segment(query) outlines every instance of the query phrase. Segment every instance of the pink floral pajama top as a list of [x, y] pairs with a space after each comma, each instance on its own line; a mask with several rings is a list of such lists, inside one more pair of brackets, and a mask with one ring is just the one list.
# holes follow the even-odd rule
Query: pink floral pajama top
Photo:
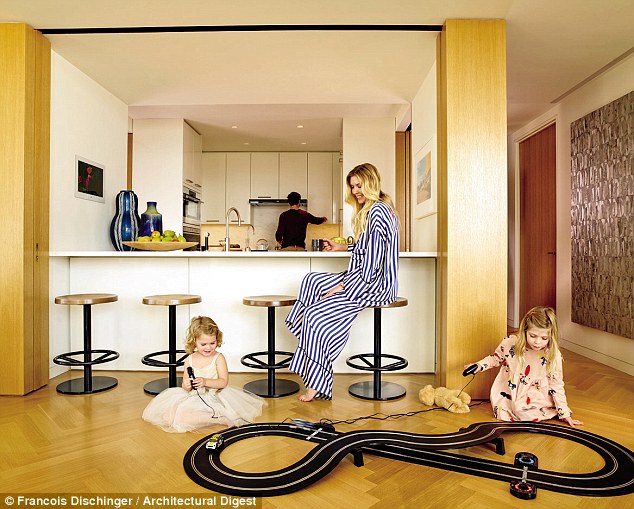
[[562, 418], [569, 417], [572, 412], [568, 406], [564, 389], [561, 353], [557, 353], [555, 371], [553, 375], [548, 375], [546, 364], [546, 360], [542, 354], [528, 348], [524, 355], [524, 365], [520, 367], [515, 351], [516, 336], [510, 336], [503, 340], [492, 355], [486, 357], [477, 363], [482, 371], [501, 366], [500, 370], [492, 385], [490, 399], [494, 414], [497, 419], [505, 421], [538, 421], [550, 419], [556, 417]]

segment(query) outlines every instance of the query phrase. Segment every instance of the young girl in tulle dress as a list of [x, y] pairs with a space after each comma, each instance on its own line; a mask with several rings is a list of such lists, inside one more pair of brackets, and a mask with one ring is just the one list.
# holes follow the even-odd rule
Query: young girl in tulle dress
[[[190, 354], [184, 362], [184, 374], [181, 387], [170, 388], [163, 391], [150, 402], [143, 413], [143, 419], [169, 432], [186, 432], [205, 427], [217, 425], [226, 426], [236, 426], [250, 422], [262, 413], [262, 409], [265, 404], [264, 400], [254, 395], [228, 385], [228, 370], [225, 357], [216, 349], [222, 345], [222, 332], [210, 317], [200, 316], [192, 319], [188, 329], [185, 344], [185, 351]], [[195, 378], [192, 382], [187, 374], [187, 367], [193, 368]]]

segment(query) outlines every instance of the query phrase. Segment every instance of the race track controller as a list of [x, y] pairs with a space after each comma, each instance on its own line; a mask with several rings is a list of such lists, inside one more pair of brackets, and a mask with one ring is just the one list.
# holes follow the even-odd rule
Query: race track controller
[[478, 371], [478, 364], [473, 364], [469, 366], [463, 371], [463, 376], [465, 377], [469, 375], [474, 374]]

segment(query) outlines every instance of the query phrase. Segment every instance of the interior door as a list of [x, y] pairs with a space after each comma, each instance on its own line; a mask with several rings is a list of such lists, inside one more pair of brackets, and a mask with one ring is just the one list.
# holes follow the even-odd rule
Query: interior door
[[553, 123], [520, 143], [519, 150], [520, 194], [520, 285], [519, 313], [520, 319], [533, 306], [556, 306], [556, 124]]

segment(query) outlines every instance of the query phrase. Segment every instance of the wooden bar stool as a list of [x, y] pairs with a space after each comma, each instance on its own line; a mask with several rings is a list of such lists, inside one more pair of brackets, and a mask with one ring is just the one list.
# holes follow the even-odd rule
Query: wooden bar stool
[[[112, 294], [93, 293], [95, 294], [74, 294], [55, 297], [54, 302], [58, 304], [69, 305], [83, 305], [83, 350], [64, 353], [54, 357], [53, 362], [59, 365], [74, 367], [82, 366], [84, 371], [83, 378], [75, 378], [61, 383], [56, 387], [57, 392], [64, 394], [89, 394], [104, 391], [116, 386], [119, 382], [116, 378], [105, 376], [92, 376], [92, 365], [104, 363], [115, 360], [119, 357], [119, 353], [112, 350], [92, 349], [91, 327], [91, 305], [114, 302], [118, 300], [118, 295]], [[79, 359], [73, 358], [73, 356], [83, 356]], [[92, 354], [100, 356], [94, 358]]]
[[[176, 344], [176, 306], [192, 304], [201, 302], [201, 298], [199, 295], [177, 294], [168, 294], [164, 295], [155, 295], [143, 297], [142, 302], [147, 305], [169, 306], [169, 337], [168, 350], [159, 351], [148, 354], [142, 358], [142, 364], [154, 367], [168, 368], [168, 377], [155, 380], [147, 383], [144, 387], [144, 391], [149, 394], [156, 395], [169, 387], [178, 387], [182, 382], [182, 378], [177, 377], [176, 368], [184, 365], [184, 361], [188, 354], [183, 350], [178, 350]], [[159, 360], [155, 358], [162, 355], [168, 355], [168, 361]], [[182, 356], [177, 359], [177, 354], [183, 354]]]
[[[393, 371], [403, 369], [408, 366], [408, 361], [401, 357], [389, 354], [383, 354], [381, 350], [381, 309], [386, 308], [394, 308], [408, 306], [407, 298], [397, 297], [396, 301], [387, 305], [374, 307], [374, 353], [353, 355], [346, 360], [346, 364], [353, 368], [373, 372], [373, 380], [354, 383], [349, 388], [349, 394], [364, 399], [385, 401], [400, 398], [406, 394], [406, 388], [394, 383], [381, 381], [381, 372], [386, 371]], [[382, 365], [382, 359], [388, 359], [394, 361], [386, 365]]]
[[[276, 398], [289, 395], [299, 391], [299, 385], [294, 381], [283, 379], [276, 379], [275, 374], [276, 369], [287, 368], [294, 353], [276, 350], [275, 341], [275, 307], [292, 306], [296, 302], [296, 297], [285, 295], [263, 295], [259, 296], [252, 296], [243, 298], [243, 305], [268, 308], [268, 350], [252, 353], [241, 357], [241, 363], [246, 366], [257, 369], [265, 369], [269, 372], [266, 380], [258, 380], [247, 383], [243, 388], [247, 391], [262, 397]], [[281, 360], [277, 361], [277, 356], [282, 356]], [[263, 357], [267, 360], [261, 360], [257, 357]]]

